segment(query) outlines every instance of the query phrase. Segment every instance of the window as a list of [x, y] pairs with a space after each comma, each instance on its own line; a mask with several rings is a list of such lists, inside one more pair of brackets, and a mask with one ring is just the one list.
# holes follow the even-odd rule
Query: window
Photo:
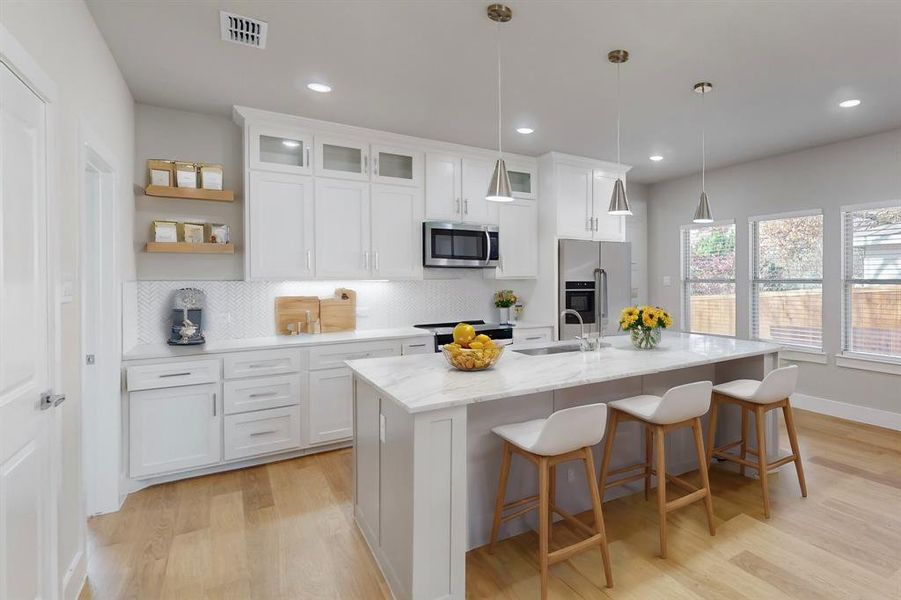
[[865, 354], [894, 359], [901, 359], [901, 202], [889, 206], [851, 209], [843, 212], [844, 275], [843, 338], [843, 350], [848, 353]]
[[823, 216], [819, 214], [752, 218], [750, 225], [751, 253], [751, 333], [753, 338], [771, 341], [803, 349], [822, 350]]
[[687, 226], [682, 229], [682, 270], [683, 284], [682, 329], [691, 332], [735, 336], [735, 223], [705, 226]]

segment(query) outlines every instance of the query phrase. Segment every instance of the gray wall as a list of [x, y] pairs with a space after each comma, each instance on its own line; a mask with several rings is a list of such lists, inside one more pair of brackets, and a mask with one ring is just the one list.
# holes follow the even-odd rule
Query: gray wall
[[[715, 220], [735, 219], [736, 225], [737, 335], [744, 338], [749, 336], [749, 237], [748, 216], [821, 208], [824, 213], [824, 267], [823, 302], [824, 324], [823, 338], [829, 364], [801, 363], [799, 393], [901, 413], [901, 376], [856, 370], [834, 366], [834, 354], [841, 352], [841, 229], [840, 206], [901, 199], [901, 133], [901, 129], [884, 133], [719, 169], [707, 174], [707, 188]], [[700, 190], [700, 177], [696, 175], [651, 186], [648, 230], [649, 284], [651, 302], [666, 307], [677, 319], [680, 311], [680, 226], [690, 222]], [[663, 286], [664, 275], [672, 278], [672, 286]]]
[[[228, 118], [162, 108], [138, 103], [135, 107], [135, 152], [134, 175], [135, 190], [134, 245], [137, 279], [144, 280], [222, 280], [243, 279], [243, 194], [242, 133], [240, 128]], [[236, 200], [232, 203], [168, 199], [145, 196], [141, 191], [147, 182], [147, 159], [170, 159], [223, 164], [224, 170], [223, 188], [236, 191]], [[153, 220], [197, 220], [229, 224], [236, 252], [232, 255], [150, 254], [144, 252], [144, 245], [150, 238]]]

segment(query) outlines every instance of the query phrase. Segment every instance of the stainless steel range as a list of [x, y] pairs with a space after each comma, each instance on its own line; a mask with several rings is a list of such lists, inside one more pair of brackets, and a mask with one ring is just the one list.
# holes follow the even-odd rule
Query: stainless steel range
[[493, 340], [512, 340], [513, 334], [513, 327], [508, 325], [491, 324], [486, 323], [482, 320], [464, 320], [455, 322], [424, 324], [413, 325], [414, 327], [424, 329], [433, 333], [435, 338], [435, 352], [439, 352], [442, 345], [453, 342], [453, 329], [459, 322], [467, 323], [473, 326], [477, 334], [486, 334]]

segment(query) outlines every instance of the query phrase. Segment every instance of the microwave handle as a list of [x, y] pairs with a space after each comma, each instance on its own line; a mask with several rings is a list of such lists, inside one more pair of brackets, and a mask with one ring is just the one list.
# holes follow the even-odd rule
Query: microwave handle
[[486, 250], [485, 267], [489, 264], [491, 260], [491, 237], [489, 231], [486, 229], [484, 232], [486, 239]]

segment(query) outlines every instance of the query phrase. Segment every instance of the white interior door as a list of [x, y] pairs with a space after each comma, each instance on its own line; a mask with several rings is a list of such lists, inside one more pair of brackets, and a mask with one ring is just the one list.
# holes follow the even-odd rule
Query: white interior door
[[41, 410], [41, 396], [50, 386], [49, 365], [47, 252], [45, 104], [4, 65], [0, 64], [0, 505], [0, 598], [50, 598], [56, 595], [53, 576], [56, 553], [53, 510], [57, 480], [51, 471], [52, 438], [50, 416], [53, 410]]

